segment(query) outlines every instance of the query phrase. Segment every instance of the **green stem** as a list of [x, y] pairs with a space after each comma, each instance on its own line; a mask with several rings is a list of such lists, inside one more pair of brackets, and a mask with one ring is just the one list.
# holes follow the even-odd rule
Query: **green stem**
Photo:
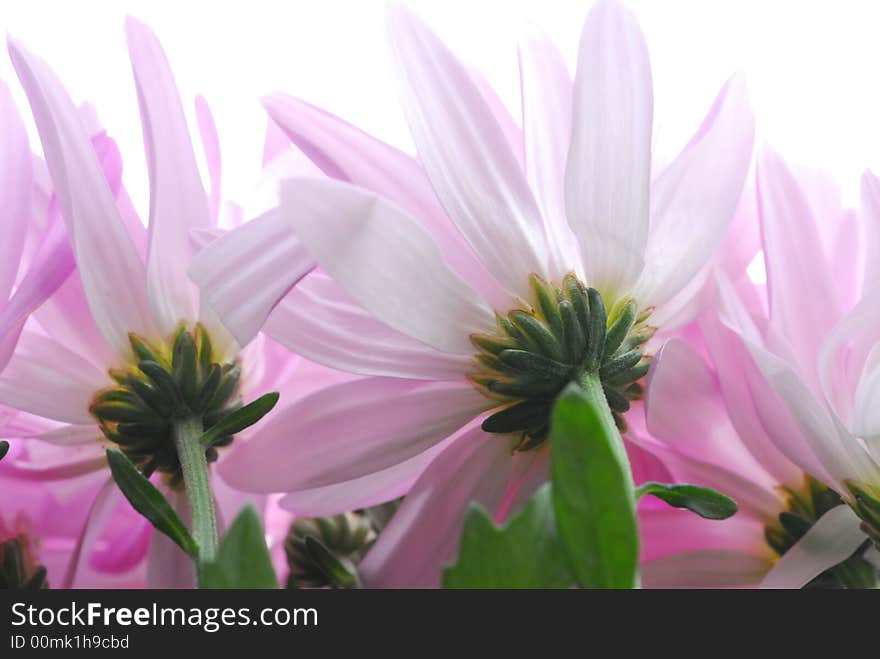
[[192, 535], [199, 547], [199, 562], [204, 563], [215, 559], [218, 545], [216, 516], [205, 451], [199, 440], [204, 431], [200, 418], [192, 418], [176, 422], [174, 430], [175, 445], [181, 465], [187, 494], [192, 514]]
[[[579, 379], [579, 383], [583, 391], [590, 400], [595, 410], [599, 412], [600, 419], [607, 436], [614, 438], [612, 445], [621, 464], [625, 466], [627, 471], [631, 476], [631, 467], [625, 447], [604, 393], [600, 377], [598, 372], [586, 372]], [[631, 488], [635, 492], [635, 486], [631, 482]]]

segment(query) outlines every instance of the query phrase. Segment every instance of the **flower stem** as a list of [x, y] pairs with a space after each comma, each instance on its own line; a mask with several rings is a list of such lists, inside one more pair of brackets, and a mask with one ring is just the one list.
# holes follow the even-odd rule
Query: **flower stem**
[[200, 418], [191, 418], [175, 423], [174, 432], [175, 443], [183, 474], [186, 491], [192, 514], [192, 534], [199, 547], [199, 563], [215, 560], [217, 550], [217, 528], [213, 494], [211, 489], [205, 451], [199, 440], [204, 431]]
[[621, 464], [626, 467], [631, 475], [631, 467], [623, 441], [607, 401], [598, 372], [585, 372], [579, 379], [579, 383], [583, 391], [599, 414], [601, 422], [608, 437], [613, 438], [613, 447]]

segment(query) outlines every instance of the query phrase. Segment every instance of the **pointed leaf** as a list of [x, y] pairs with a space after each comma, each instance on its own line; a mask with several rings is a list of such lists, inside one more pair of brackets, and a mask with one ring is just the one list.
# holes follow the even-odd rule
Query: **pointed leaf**
[[330, 583], [340, 588], [351, 589], [359, 586], [357, 574], [329, 551], [322, 543], [309, 535], [305, 540], [307, 550], [311, 558]]
[[636, 489], [636, 498], [646, 495], [653, 495], [674, 507], [687, 509], [706, 519], [721, 520], [726, 519], [734, 515], [738, 510], [737, 503], [725, 495], [709, 488], [705, 488], [689, 484], [668, 484], [656, 482], [645, 482]]
[[146, 478], [142, 474], [123, 452], [117, 449], [107, 449], [106, 454], [113, 478], [134, 509], [146, 518], [158, 530], [170, 538], [188, 554], [194, 557], [198, 552], [198, 547], [186, 527], [160, 491]]
[[216, 589], [278, 589], [277, 579], [268, 550], [258, 514], [252, 506], [248, 505], [237, 516], [221, 542], [216, 561], [203, 564], [200, 569], [199, 588]]
[[574, 579], [567, 566], [567, 560], [558, 539], [553, 511], [550, 484], [539, 490], [524, 509], [503, 526], [497, 527], [484, 509], [476, 503], [471, 505], [466, 518], [457, 563], [445, 569], [443, 582], [444, 588], [566, 588], [574, 585]]
[[201, 436], [200, 441], [204, 447], [208, 447], [221, 437], [233, 435], [255, 424], [276, 405], [279, 398], [279, 392], [272, 392], [262, 396], [249, 404], [228, 414]]

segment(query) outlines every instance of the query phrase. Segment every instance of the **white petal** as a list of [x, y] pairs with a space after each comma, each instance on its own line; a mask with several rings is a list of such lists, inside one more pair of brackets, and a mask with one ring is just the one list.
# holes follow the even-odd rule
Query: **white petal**
[[566, 219], [564, 191], [565, 169], [571, 134], [572, 114], [572, 81], [563, 59], [545, 33], [533, 27], [519, 43], [519, 60], [521, 77], [526, 168], [528, 180], [541, 206], [551, 252], [551, 275], [559, 280], [579, 263], [580, 258], [574, 237]]
[[472, 333], [488, 330], [494, 326], [493, 314], [474, 290], [447, 267], [434, 243], [415, 221], [392, 204], [361, 189], [331, 180], [293, 179], [282, 183], [281, 198], [283, 212], [314, 259], [351, 295], [371, 313], [392, 327], [442, 351], [469, 355], [474, 352], [469, 337]]
[[788, 588], [800, 588], [826, 570], [849, 558], [867, 538], [860, 528], [860, 520], [848, 506], [842, 505], [834, 508], [823, 514], [804, 536], [780, 558], [761, 583], [761, 588], [773, 589]]
[[392, 378], [365, 378], [322, 389], [271, 415], [248, 442], [240, 447], [233, 458], [224, 463], [222, 471], [225, 479], [233, 486], [250, 491], [271, 492], [310, 489], [344, 482], [386, 469], [407, 460], [437, 444], [480, 414], [491, 403], [468, 382], [422, 382]]
[[650, 64], [646, 45], [634, 15], [614, 1], [601, 0], [591, 10], [583, 27], [574, 90], [572, 135], [565, 176], [565, 195], [568, 220], [580, 243], [588, 283], [611, 295], [626, 293], [636, 281], [643, 267], [649, 220], [650, 155], [653, 113], [653, 93]]
[[420, 158], [443, 205], [467, 241], [500, 283], [513, 295], [523, 294], [530, 273], [546, 274], [548, 250], [539, 209], [517, 160], [485, 100], [466, 69], [426, 26], [406, 9], [393, 6], [389, 12], [389, 30], [403, 82], [403, 104]]
[[58, 199], [75, 252], [78, 268], [93, 316], [104, 337], [122, 355], [130, 354], [128, 332], [136, 332], [146, 336], [153, 335], [153, 325], [147, 302], [144, 267], [126, 230], [87, 134], [69, 97], [54, 74], [42, 60], [29, 54], [14, 42], [10, 41], [9, 48], [14, 65], [30, 102]]
[[159, 330], [164, 334], [171, 334], [182, 320], [193, 322], [197, 317], [197, 293], [185, 275], [192, 255], [189, 245], [189, 232], [193, 229], [210, 227], [211, 221], [207, 200], [197, 166], [185, 117], [173, 76], [162, 48], [155, 36], [147, 27], [129, 17], [126, 21], [126, 34], [137, 89], [150, 177], [151, 195], [149, 228], [150, 240], [147, 267], [147, 283], [150, 305]]
[[34, 333], [25, 333], [20, 340], [17, 351], [0, 377], [0, 402], [18, 409], [66, 423], [86, 424], [95, 422], [89, 412], [89, 406], [95, 392], [111, 383], [107, 374], [102, 372], [89, 362], [50, 339]]
[[861, 220], [864, 232], [864, 268], [863, 289], [868, 290], [880, 284], [880, 232], [880, 181], [871, 171], [866, 171], [863, 175], [861, 181]]
[[201, 95], [197, 95], [195, 102], [195, 108], [197, 117], [199, 132], [207, 166], [210, 182], [210, 193], [209, 197], [210, 213], [213, 224], [217, 224], [221, 201], [221, 178], [222, 168], [219, 138], [211, 109], [206, 99]]
[[667, 302], [687, 285], [709, 259], [724, 235], [737, 207], [751, 158], [754, 135], [754, 122], [743, 77], [733, 77], [722, 89], [702, 125], [683, 152], [656, 178], [651, 187], [651, 227], [645, 255], [645, 267], [634, 294], [641, 304], [657, 307]]
[[279, 209], [275, 209], [214, 240], [193, 259], [188, 275], [199, 286], [202, 299], [219, 317], [241, 346], [247, 345], [259, 332], [272, 309], [297, 281], [314, 267], [314, 263], [303, 246], [296, 238], [288, 221]]
[[433, 380], [453, 380], [463, 378], [472, 365], [471, 357], [440, 352], [413, 338], [400, 332], [377, 320], [349, 296], [324, 273], [316, 270], [299, 283], [272, 312], [264, 327], [265, 333], [295, 353], [326, 366], [359, 374]]

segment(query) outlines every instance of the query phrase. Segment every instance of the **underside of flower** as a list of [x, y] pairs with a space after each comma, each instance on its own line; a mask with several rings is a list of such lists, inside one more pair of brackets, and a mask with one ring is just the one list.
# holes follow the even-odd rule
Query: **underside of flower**
[[[785, 493], [789, 502], [787, 510], [780, 513], [777, 521], [765, 527], [765, 538], [770, 547], [780, 556], [790, 550], [810, 529], [820, 517], [833, 508], [842, 505], [843, 501], [838, 494], [811, 477], [806, 477], [806, 485], [800, 492], [785, 487]], [[805, 587], [838, 588], [875, 588], [877, 584], [877, 574], [874, 566], [862, 556], [869, 543], [866, 541], [853, 555], [843, 562], [827, 570], [808, 583]]]
[[[97, 420], [105, 436], [122, 450], [147, 475], [157, 471], [166, 475], [171, 487], [181, 487], [182, 473], [173, 435], [174, 424], [187, 419], [200, 419], [204, 430], [208, 430], [222, 418], [241, 404], [239, 395], [240, 365], [234, 362], [221, 363], [215, 360], [209, 335], [199, 323], [192, 332], [183, 323], [164, 347], [153, 345], [133, 333], [129, 337], [136, 362], [128, 368], [109, 372], [115, 384], [96, 393], [89, 410]], [[217, 448], [229, 445], [234, 438], [227, 436], [214, 441], [204, 452], [209, 463], [217, 459]]]
[[4, 538], [2, 521], [0, 521], [0, 590], [29, 589], [27, 590], [45, 589], [49, 587], [46, 568], [38, 564], [34, 557], [34, 552], [27, 534], [21, 532]]
[[880, 495], [868, 491], [868, 489], [860, 487], [853, 482], [847, 483], [854, 500], [852, 508], [862, 521], [861, 528], [871, 539], [877, 548], [880, 549]]
[[650, 357], [644, 353], [643, 346], [656, 330], [646, 323], [652, 309], [639, 310], [632, 298], [620, 298], [607, 313], [604, 299], [596, 289], [586, 287], [574, 274], [568, 274], [559, 287], [532, 274], [530, 281], [533, 298], [505, 315], [496, 314], [497, 330], [494, 334], [473, 334], [470, 339], [479, 352], [475, 357], [476, 367], [469, 379], [484, 393], [503, 404], [504, 408], [487, 418], [482, 425], [484, 431], [496, 433], [518, 433], [521, 438], [516, 450], [529, 450], [543, 443], [548, 435], [550, 413], [554, 400], [569, 383], [579, 381], [587, 374], [598, 374], [609, 406], [619, 428], [625, 429], [624, 413], [629, 409], [631, 401], [638, 400], [644, 395], [640, 381], [649, 369]]
[[[356, 567], [377, 536], [368, 514], [361, 512], [351, 512], [325, 518], [311, 518], [297, 519], [291, 526], [284, 544], [289, 571], [287, 587], [293, 589], [303, 588], [352, 587], [356, 584]], [[346, 584], [350, 578], [352, 584]]]

